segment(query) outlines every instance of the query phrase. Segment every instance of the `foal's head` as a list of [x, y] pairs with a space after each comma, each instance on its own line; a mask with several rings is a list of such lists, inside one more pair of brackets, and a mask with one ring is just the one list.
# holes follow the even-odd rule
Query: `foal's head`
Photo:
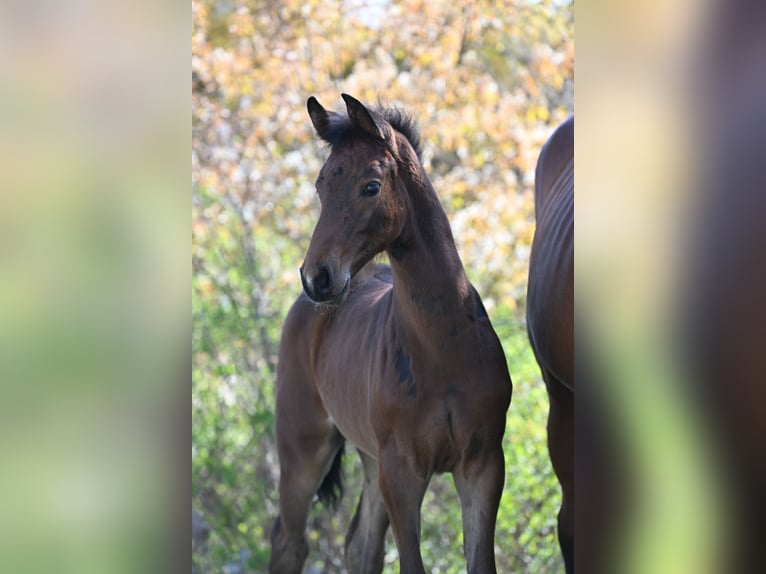
[[333, 305], [340, 303], [348, 293], [351, 277], [377, 254], [389, 248], [401, 234], [407, 219], [409, 197], [405, 191], [406, 178], [418, 178], [418, 135], [413, 122], [399, 110], [368, 110], [362, 103], [343, 93], [349, 116], [325, 110], [313, 96], [306, 102], [310, 118], [319, 136], [331, 145], [331, 154], [321, 170], [316, 185], [321, 204], [321, 213], [300, 273], [304, 290], [314, 302]]

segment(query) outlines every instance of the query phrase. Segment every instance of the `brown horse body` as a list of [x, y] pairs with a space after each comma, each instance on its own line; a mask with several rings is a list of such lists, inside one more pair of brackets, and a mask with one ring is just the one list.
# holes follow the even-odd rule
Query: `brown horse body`
[[574, 570], [574, 450], [573, 445], [574, 385], [574, 124], [573, 115], [557, 129], [542, 149], [536, 171], [535, 194], [536, 226], [530, 259], [527, 307], [528, 331], [530, 340], [548, 390], [550, 405], [548, 424], [549, 451], [554, 470], [562, 487], [563, 500], [558, 520], [559, 540], [568, 574]]
[[[280, 466], [280, 515], [273, 531], [271, 572], [300, 572], [309, 550], [304, 539], [307, 516], [314, 494], [333, 477], [344, 438], [356, 446], [362, 459], [365, 476], [363, 491], [346, 540], [346, 561], [350, 573], [382, 572], [385, 534], [390, 523], [398, 547], [401, 574], [425, 572], [420, 552], [420, 504], [433, 473], [452, 472], [461, 503], [465, 552], [469, 573], [495, 573], [494, 538], [496, 517], [504, 481], [502, 438], [512, 389], [504, 354], [479, 297], [467, 279], [446, 216], [419, 160], [417, 136], [411, 121], [399, 111], [371, 110], [344, 94], [349, 116], [326, 111], [313, 97], [307, 104], [316, 132], [333, 147], [316, 183], [323, 208], [301, 271], [305, 291], [294, 304], [283, 329], [277, 383], [276, 429]], [[379, 252], [387, 252], [391, 267], [370, 262]]]

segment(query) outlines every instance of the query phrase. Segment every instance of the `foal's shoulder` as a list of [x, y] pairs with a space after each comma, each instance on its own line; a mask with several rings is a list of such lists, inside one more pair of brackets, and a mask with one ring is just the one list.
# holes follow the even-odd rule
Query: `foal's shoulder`
[[391, 284], [393, 284], [393, 280], [390, 267], [385, 264], [374, 262], [370, 262], [361, 269], [353, 278], [351, 286], [352, 289], [361, 287], [370, 282], [381, 282]]
[[375, 279], [386, 283], [393, 284], [393, 279], [391, 269], [389, 265], [376, 263], [373, 268], [373, 272]]
[[352, 278], [349, 298], [358, 303], [362, 303], [363, 306], [368, 306], [381, 300], [381, 298], [390, 292], [393, 286], [393, 279], [389, 265], [382, 264], [375, 262], [370, 262]]

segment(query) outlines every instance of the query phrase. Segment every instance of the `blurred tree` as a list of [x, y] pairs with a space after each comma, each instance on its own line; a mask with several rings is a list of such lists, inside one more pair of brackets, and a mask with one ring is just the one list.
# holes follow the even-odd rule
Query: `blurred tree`
[[[224, 565], [244, 563], [250, 571], [263, 572], [269, 557], [268, 537], [276, 512], [277, 463], [273, 435], [273, 384], [281, 322], [301, 287], [297, 272], [318, 213], [313, 183], [328, 152], [313, 134], [304, 106], [308, 95], [316, 95], [325, 106], [339, 106], [342, 91], [366, 101], [402, 105], [419, 118], [425, 151], [423, 160], [450, 218], [469, 276], [480, 291], [506, 348], [515, 389], [508, 421], [506, 490], [498, 522], [498, 563], [501, 571], [551, 572], [561, 568], [554, 533], [558, 491], [548, 462], [545, 441], [546, 397], [526, 341], [523, 314], [528, 253], [533, 231], [533, 174], [539, 148], [556, 125], [573, 111], [573, 4], [556, 0], [524, 1], [343, 1], [192, 0], [192, 72], [193, 464], [193, 502], [211, 528], [204, 555], [195, 557], [199, 571], [220, 571]], [[463, 568], [459, 508], [451, 481], [441, 477], [431, 487], [424, 506], [423, 541], [425, 559], [434, 572], [458, 572]], [[342, 572], [342, 542], [357, 495], [358, 465], [351, 455], [346, 460], [349, 490], [337, 514], [312, 513], [310, 562], [321, 572]], [[391, 541], [388, 562], [395, 563], [395, 547]]]

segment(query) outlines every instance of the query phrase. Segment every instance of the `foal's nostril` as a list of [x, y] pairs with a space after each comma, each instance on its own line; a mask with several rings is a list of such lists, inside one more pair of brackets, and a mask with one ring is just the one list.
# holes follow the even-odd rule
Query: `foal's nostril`
[[324, 264], [319, 267], [318, 272], [314, 275], [306, 275], [303, 265], [300, 269], [300, 275], [304, 291], [313, 301], [326, 301], [332, 297], [334, 285], [332, 272], [329, 266]]
[[312, 281], [315, 293], [320, 296], [327, 296], [332, 294], [332, 276], [329, 267], [325, 265], [321, 265], [319, 271]]

